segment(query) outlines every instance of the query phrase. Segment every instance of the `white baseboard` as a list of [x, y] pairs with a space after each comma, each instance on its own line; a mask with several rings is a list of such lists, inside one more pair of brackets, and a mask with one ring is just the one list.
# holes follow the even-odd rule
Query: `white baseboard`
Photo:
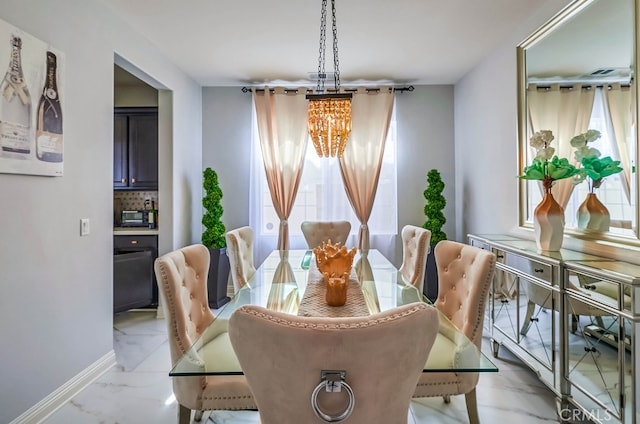
[[115, 353], [112, 349], [111, 351], [75, 376], [21, 415], [14, 419], [10, 424], [38, 424], [44, 420], [86, 387], [116, 364]]

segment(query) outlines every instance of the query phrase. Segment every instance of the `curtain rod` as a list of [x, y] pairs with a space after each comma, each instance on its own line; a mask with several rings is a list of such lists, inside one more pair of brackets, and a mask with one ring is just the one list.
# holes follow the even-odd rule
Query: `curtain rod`
[[[411, 92], [415, 89], [413, 85], [402, 87], [390, 87], [394, 91], [398, 91], [402, 93], [406, 91]], [[248, 93], [252, 92], [252, 88], [246, 86], [241, 89], [243, 93]], [[382, 89], [378, 88], [364, 88], [368, 92], [378, 92]], [[357, 91], [357, 87], [352, 89], [343, 89], [342, 91], [349, 93], [349, 92], [353, 93]], [[297, 93], [299, 89], [284, 89], [285, 93], [293, 92]], [[326, 89], [325, 91], [329, 93], [337, 91], [334, 89]], [[264, 89], [256, 89], [257, 92], [264, 92]], [[274, 89], [270, 89], [270, 93], [274, 91]], [[307, 89], [307, 92], [311, 92], [311, 89]]]
[[[581, 85], [581, 89], [589, 90], [593, 88], [603, 88], [612, 89], [613, 83], [605, 83], [603, 84], [589, 84]], [[545, 90], [547, 91], [552, 89], [552, 85], [544, 84], [528, 84], [530, 86], [534, 85], [537, 90]], [[561, 89], [566, 89], [571, 90], [575, 89], [575, 85], [559, 85], [558, 88]], [[629, 88], [633, 85], [629, 84], [621, 84], [620, 86], [623, 88]]]

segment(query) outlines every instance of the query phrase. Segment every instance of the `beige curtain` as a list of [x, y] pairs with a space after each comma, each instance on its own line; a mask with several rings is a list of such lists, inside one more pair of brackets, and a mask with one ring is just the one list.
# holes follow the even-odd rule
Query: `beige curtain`
[[622, 174], [622, 181], [624, 190], [628, 201], [630, 202], [631, 160], [631, 148], [629, 144], [634, 138], [632, 130], [635, 123], [633, 121], [632, 92], [631, 87], [627, 86], [623, 87], [620, 83], [614, 83], [608, 89], [604, 89], [606, 105], [611, 119], [618, 155], [623, 169]]
[[364, 251], [369, 251], [369, 231], [367, 223], [374, 203], [387, 134], [393, 109], [394, 95], [393, 90], [383, 87], [377, 92], [368, 92], [362, 87], [353, 95], [352, 104], [352, 130], [344, 153], [340, 160], [341, 173], [347, 196], [354, 211], [361, 224], [359, 232], [359, 248]]
[[[299, 95], [290, 90], [286, 91], [282, 88], [277, 88], [271, 93], [268, 86], [263, 91], [253, 90], [262, 155], [269, 188], [274, 208], [280, 220], [277, 250], [288, 250], [289, 246], [288, 218], [295, 200], [302, 172], [307, 143], [307, 101], [304, 95]], [[300, 90], [304, 94], [305, 88]]]
[[[570, 145], [570, 141], [574, 136], [587, 131], [593, 106], [595, 91], [579, 84], [561, 88], [559, 84], [554, 84], [549, 88], [540, 89], [534, 84], [530, 84], [527, 95], [531, 135], [537, 131], [544, 130], [551, 130], [555, 137], [554, 144], [557, 156], [566, 158], [574, 164], [574, 148]], [[574, 187], [571, 178], [555, 181], [552, 193], [557, 202], [565, 209]]]

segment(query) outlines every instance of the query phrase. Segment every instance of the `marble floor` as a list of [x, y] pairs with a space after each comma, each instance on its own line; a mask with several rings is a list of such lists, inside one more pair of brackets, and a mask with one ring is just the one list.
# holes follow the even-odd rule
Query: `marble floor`
[[[156, 318], [155, 311], [133, 311], [119, 314], [114, 317], [114, 348], [118, 364], [91, 384], [43, 422], [49, 424], [177, 424], [177, 405], [172, 396], [171, 382], [168, 373], [171, 364], [164, 320]], [[537, 377], [505, 349], [501, 349], [499, 359], [494, 360], [500, 372], [481, 374], [477, 390], [480, 421], [485, 424], [517, 422], [523, 424], [548, 423], [558, 422], [554, 398], [549, 390], [539, 381]], [[464, 396], [454, 396], [449, 404], [444, 404], [440, 397], [412, 401], [407, 424], [435, 423], [452, 424], [468, 422], [464, 400]], [[206, 414], [202, 422], [208, 424], [258, 424], [260, 420], [256, 411], [229, 412], [216, 411]], [[486, 340], [483, 349], [486, 353], [491, 351]]]

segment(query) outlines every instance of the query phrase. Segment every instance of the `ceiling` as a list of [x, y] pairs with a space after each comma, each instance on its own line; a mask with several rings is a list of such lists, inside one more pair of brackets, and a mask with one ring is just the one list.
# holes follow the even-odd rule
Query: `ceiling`
[[[309, 84], [318, 67], [319, 32], [321, 0], [232, 0], [101, 0], [132, 27], [157, 46], [159, 50], [186, 73], [203, 86], [225, 86], [258, 84], [282, 81]], [[478, 63], [546, 0], [336, 0], [340, 74], [343, 83], [392, 81], [398, 84], [453, 84]], [[331, 47], [332, 39], [328, 21], [326, 71], [333, 71]]]

